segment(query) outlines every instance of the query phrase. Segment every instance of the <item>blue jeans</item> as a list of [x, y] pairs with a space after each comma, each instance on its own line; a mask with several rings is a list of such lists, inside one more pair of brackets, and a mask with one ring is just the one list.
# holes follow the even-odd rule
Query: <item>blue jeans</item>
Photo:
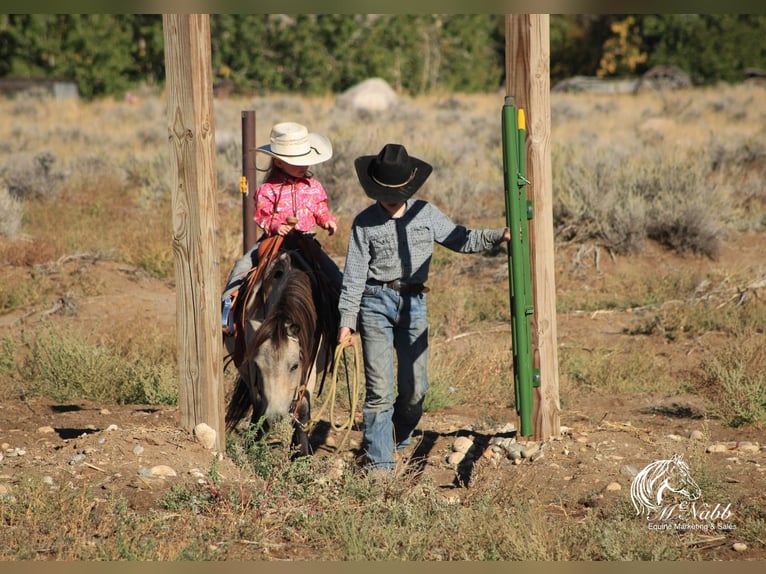
[[[422, 415], [422, 406], [428, 386], [427, 377], [428, 349], [428, 330], [425, 294], [403, 295], [387, 287], [367, 285], [360, 304], [359, 329], [362, 343], [366, 391], [363, 413], [363, 440], [368, 462], [376, 468], [393, 469], [395, 465], [394, 454], [396, 448], [407, 444]], [[395, 361], [397, 365], [396, 380], [394, 373]]]

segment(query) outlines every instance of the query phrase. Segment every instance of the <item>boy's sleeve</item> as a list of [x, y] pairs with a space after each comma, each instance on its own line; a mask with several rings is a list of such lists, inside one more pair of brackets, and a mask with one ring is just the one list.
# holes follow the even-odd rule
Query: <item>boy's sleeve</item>
[[340, 327], [348, 327], [355, 331], [357, 327], [357, 319], [361, 300], [367, 279], [370, 257], [369, 247], [362, 231], [357, 225], [352, 225], [351, 234], [349, 240], [339, 303], [340, 321]]
[[490, 229], [470, 230], [461, 225], [456, 224], [435, 206], [429, 203], [430, 209], [430, 216], [434, 231], [434, 237], [436, 242], [454, 251], [465, 253], [475, 253], [490, 249], [502, 240], [504, 229]]

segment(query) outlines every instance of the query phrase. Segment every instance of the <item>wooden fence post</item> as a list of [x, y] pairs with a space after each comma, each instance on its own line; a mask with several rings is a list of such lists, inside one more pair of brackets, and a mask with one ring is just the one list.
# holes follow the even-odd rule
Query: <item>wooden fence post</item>
[[516, 106], [524, 110], [527, 128], [526, 156], [527, 160], [526, 178], [532, 183], [526, 187], [532, 194], [534, 217], [530, 221], [529, 234], [532, 286], [534, 297], [534, 313], [531, 317], [533, 357], [533, 365], [540, 370], [540, 387], [536, 388], [533, 415], [534, 438], [540, 441], [560, 434], [560, 411], [557, 342], [552, 187], [550, 92], [550, 45], [549, 14], [515, 14], [506, 16], [506, 95], [514, 97]]
[[163, 14], [163, 24], [165, 47], [168, 134], [171, 151], [173, 242], [177, 296], [177, 323], [179, 374], [179, 404], [182, 427], [192, 430], [198, 423], [205, 423], [216, 431], [216, 451], [225, 452], [224, 401], [222, 360], [223, 354], [220, 307], [220, 272], [216, 237], [217, 197], [210, 32], [209, 14]]

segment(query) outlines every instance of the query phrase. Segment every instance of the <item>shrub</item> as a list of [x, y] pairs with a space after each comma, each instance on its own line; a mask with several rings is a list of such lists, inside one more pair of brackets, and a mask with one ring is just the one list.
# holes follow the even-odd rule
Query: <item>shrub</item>
[[19, 375], [31, 395], [45, 396], [62, 401], [83, 398], [117, 404], [174, 404], [177, 400], [177, 382], [174, 364], [169, 362], [149, 361], [138, 355], [133, 356], [113, 347], [89, 342], [81, 332], [67, 331], [50, 325], [40, 331], [31, 347], [29, 357], [19, 365]]
[[3, 186], [0, 189], [0, 235], [12, 239], [17, 237], [21, 228], [23, 213], [23, 204], [17, 198], [10, 194], [7, 187]]
[[749, 424], [766, 425], [766, 347], [763, 333], [748, 332], [705, 355], [700, 365], [700, 376], [693, 383], [700, 391], [711, 399], [715, 415], [719, 416], [730, 425], [735, 427]]

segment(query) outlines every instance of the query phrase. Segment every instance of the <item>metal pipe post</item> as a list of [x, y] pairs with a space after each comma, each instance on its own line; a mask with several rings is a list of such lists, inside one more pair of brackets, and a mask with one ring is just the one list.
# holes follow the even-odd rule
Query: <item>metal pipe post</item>
[[520, 437], [533, 435], [532, 415], [533, 401], [533, 373], [531, 343], [531, 316], [534, 311], [532, 299], [528, 219], [532, 218], [532, 206], [526, 197], [525, 186], [528, 182], [525, 177], [525, 123], [523, 111], [516, 108], [512, 97], [507, 96], [502, 111], [502, 132], [506, 217], [507, 225], [512, 232], [508, 255], [514, 379], [514, 394], [517, 414], [520, 418]]
[[255, 242], [257, 231], [254, 219], [254, 198], [257, 182], [255, 134], [256, 130], [255, 111], [242, 111], [242, 176], [240, 182], [240, 190], [243, 196], [242, 211], [243, 239], [243, 254], [248, 252]]

